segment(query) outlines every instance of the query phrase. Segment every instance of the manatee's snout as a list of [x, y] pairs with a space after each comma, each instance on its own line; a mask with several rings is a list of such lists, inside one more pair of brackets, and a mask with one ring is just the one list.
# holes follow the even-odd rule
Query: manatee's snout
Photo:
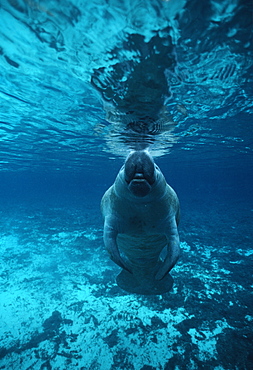
[[147, 152], [141, 151], [137, 151], [130, 154], [126, 160], [125, 165], [125, 181], [127, 182], [129, 189], [135, 196], [142, 197], [146, 196], [150, 192], [151, 188], [155, 181], [155, 165], [153, 160], [151, 156]]

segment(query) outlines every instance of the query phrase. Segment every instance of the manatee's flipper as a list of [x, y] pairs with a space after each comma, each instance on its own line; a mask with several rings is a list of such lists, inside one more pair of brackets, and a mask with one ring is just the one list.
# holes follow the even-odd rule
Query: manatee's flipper
[[110, 259], [114, 262], [120, 267], [126, 270], [131, 274], [131, 270], [128, 265], [127, 261], [123, 260], [123, 259], [120, 254], [117, 243], [116, 239], [117, 237], [117, 230], [110, 224], [114, 224], [109, 220], [109, 222], [106, 218], [104, 226], [104, 243], [107, 250], [110, 256]]
[[167, 235], [168, 244], [167, 248], [167, 252], [165, 257], [156, 274], [155, 279], [158, 280], [162, 280], [170, 271], [175, 265], [178, 260], [180, 252], [180, 244], [178, 232], [177, 228], [176, 219], [173, 219], [169, 227], [168, 228], [170, 232]]
[[145, 295], [158, 295], [163, 294], [171, 290], [173, 285], [173, 279], [171, 275], [167, 274], [163, 279], [159, 280], [144, 281], [140, 282], [140, 281], [136, 279], [135, 275], [130, 273], [125, 270], [122, 270], [116, 279], [118, 286], [129, 293], [133, 293]]

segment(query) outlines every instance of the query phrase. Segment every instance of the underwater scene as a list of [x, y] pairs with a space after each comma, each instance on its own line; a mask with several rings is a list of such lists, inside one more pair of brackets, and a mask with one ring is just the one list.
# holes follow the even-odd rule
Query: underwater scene
[[253, 370], [253, 188], [253, 6], [250, 0], [0, 0], [0, 339], [0, 370]]

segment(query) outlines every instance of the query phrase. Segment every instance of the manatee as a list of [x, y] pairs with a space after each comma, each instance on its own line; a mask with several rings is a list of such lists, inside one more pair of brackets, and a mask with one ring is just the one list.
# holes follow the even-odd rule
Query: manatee
[[172, 289], [173, 279], [169, 273], [179, 259], [180, 245], [178, 227], [180, 212], [179, 200], [175, 192], [167, 183], [163, 174], [148, 152], [142, 150], [130, 152], [116, 178], [114, 183], [105, 193], [101, 202], [101, 209], [104, 220], [104, 243], [110, 257], [122, 270], [116, 279], [118, 285], [127, 292], [141, 294], [162, 294]]

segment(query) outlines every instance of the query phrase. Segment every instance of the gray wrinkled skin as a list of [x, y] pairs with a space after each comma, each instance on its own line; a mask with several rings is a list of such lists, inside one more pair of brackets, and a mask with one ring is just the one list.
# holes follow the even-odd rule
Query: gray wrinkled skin
[[179, 220], [179, 203], [177, 195], [167, 183], [162, 173], [147, 151], [135, 151], [128, 156], [125, 163], [120, 170], [113, 185], [105, 193], [101, 202], [101, 208], [104, 219], [104, 243], [111, 259], [123, 269], [117, 278], [118, 285], [126, 291], [143, 294], [161, 294], [171, 289], [173, 281], [169, 273], [176, 263], [179, 257], [179, 237], [177, 228]]

